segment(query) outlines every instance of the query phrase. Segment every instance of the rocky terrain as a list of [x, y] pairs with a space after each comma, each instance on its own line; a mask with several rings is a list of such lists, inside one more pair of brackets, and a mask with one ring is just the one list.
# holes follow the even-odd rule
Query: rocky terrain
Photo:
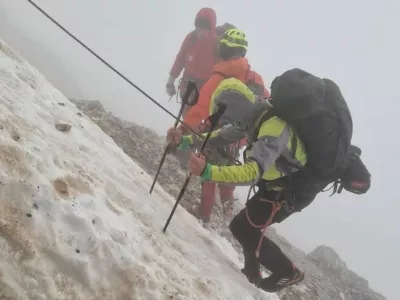
[[[347, 268], [345, 263], [333, 249], [325, 246], [320, 246], [310, 253], [306, 254], [292, 245], [282, 237], [277, 234], [271, 227], [267, 232], [268, 236], [276, 242], [300, 268], [306, 272], [306, 277], [303, 284], [287, 289], [278, 295], [283, 300], [385, 300], [386, 298], [370, 289], [368, 281]], [[154, 175], [156, 171], [165, 145], [164, 138], [147, 128], [120, 119], [105, 110], [99, 101], [72, 100], [82, 112], [82, 117], [89, 117], [123, 149], [125, 153], [140, 164], [150, 174]], [[179, 165], [174, 157], [170, 155], [166, 159], [157, 183], [176, 198], [185, 179], [186, 173], [179, 169]], [[240, 248], [227, 229], [222, 217], [222, 208], [218, 202], [213, 213], [211, 230], [216, 230], [231, 242], [240, 254]], [[200, 192], [198, 179], [193, 178], [181, 202], [182, 207], [188, 208], [199, 202]], [[241, 208], [238, 203], [236, 209]]]

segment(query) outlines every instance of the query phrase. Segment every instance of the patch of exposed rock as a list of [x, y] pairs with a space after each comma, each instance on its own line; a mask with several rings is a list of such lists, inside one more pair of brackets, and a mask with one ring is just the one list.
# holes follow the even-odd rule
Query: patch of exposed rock
[[[268, 237], [275, 241], [290, 258], [307, 274], [302, 284], [287, 289], [279, 294], [281, 300], [386, 300], [385, 297], [371, 290], [366, 280], [347, 268], [346, 264], [342, 261], [337, 253], [331, 248], [324, 246], [317, 247], [313, 252], [307, 254], [295, 247], [282, 237], [278, 235], [273, 228], [268, 228], [267, 233]], [[85, 114], [94, 122], [120, 146], [126, 154], [136, 161], [150, 174], [154, 176], [158, 167], [159, 162], [165, 146], [164, 139], [150, 129], [122, 120], [107, 112], [99, 101], [71, 100]], [[156, 187], [160, 185], [169, 193], [176, 197], [186, 177], [185, 172], [180, 169], [179, 164], [173, 156], [168, 155], [160, 173]], [[224, 224], [221, 204], [217, 203], [214, 208], [212, 219], [212, 227], [231, 242], [234, 247], [241, 253], [241, 248]], [[180, 204], [187, 209], [200, 200], [200, 182], [198, 178], [193, 177]]]
[[377, 299], [382, 300], [386, 298], [373, 291], [369, 288], [369, 284], [367, 280], [348, 268], [346, 264], [332, 248], [325, 246], [320, 246], [306, 255], [306, 259], [320, 270], [324, 277], [329, 279], [330, 282], [335, 286], [340, 287], [344, 295], [348, 297], [344, 299], [354, 299], [373, 300]]

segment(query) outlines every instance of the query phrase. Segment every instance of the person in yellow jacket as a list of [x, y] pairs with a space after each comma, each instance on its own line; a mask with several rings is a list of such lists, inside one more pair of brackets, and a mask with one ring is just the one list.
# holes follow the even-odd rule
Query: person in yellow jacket
[[[287, 195], [284, 188], [288, 175], [296, 173], [307, 161], [307, 155], [302, 142], [292, 130], [289, 125], [277, 117], [266, 118], [270, 106], [268, 101], [257, 102], [253, 93], [244, 83], [234, 78], [223, 80], [214, 93], [210, 105], [210, 113], [214, 112], [219, 103], [226, 104], [226, 109], [220, 120], [220, 128], [212, 133], [208, 146], [215, 147], [226, 145], [247, 137], [249, 147], [245, 155], [245, 164], [237, 166], [218, 166], [207, 163], [202, 155], [191, 154], [189, 161], [189, 170], [193, 175], [200, 176], [203, 180], [238, 185], [250, 185], [257, 186], [258, 190], [252, 198], [247, 201], [245, 208], [236, 215], [229, 225], [232, 233], [242, 246], [245, 260], [242, 271], [246, 276], [248, 280], [267, 292], [276, 292], [290, 285], [303, 281], [304, 275], [279, 248], [274, 242], [264, 236], [265, 228], [274, 223], [282, 221], [294, 212], [299, 211], [314, 200], [315, 195], [298, 197], [293, 202]], [[180, 149], [197, 148], [202, 142], [199, 137], [188, 135], [183, 136], [180, 131], [170, 128], [167, 135], [167, 142], [174, 144]], [[268, 278], [262, 278], [260, 270], [260, 263], [272, 273]]]

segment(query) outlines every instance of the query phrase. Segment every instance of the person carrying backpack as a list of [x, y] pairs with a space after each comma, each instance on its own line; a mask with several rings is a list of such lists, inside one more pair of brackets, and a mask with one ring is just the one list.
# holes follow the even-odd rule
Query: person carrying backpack
[[[176, 94], [175, 82], [183, 70], [183, 75], [179, 85], [180, 95], [184, 95], [187, 84], [189, 80], [196, 82], [198, 90], [200, 90], [204, 83], [209, 79], [212, 74], [213, 67], [216, 61], [217, 34], [216, 33], [216, 12], [211, 8], [201, 8], [195, 18], [195, 30], [190, 32], [185, 38], [176, 57], [172, 67], [170, 71], [170, 75], [166, 84], [166, 88], [167, 94], [171, 97]], [[186, 114], [187, 108], [185, 108], [183, 115]]]
[[[329, 79], [322, 79], [300, 69], [292, 69], [275, 78], [271, 86], [271, 97], [267, 101], [257, 102], [251, 90], [242, 82], [233, 78], [222, 81], [213, 95], [210, 106], [210, 112], [215, 112], [221, 104], [226, 107], [220, 121], [222, 127], [213, 133], [208, 146], [216, 147], [247, 137], [249, 146], [245, 153], [245, 164], [238, 166], [218, 166], [207, 163], [202, 155], [191, 155], [189, 161], [189, 171], [207, 181], [240, 185], [251, 185], [259, 189], [247, 202], [245, 208], [236, 215], [230, 224], [230, 230], [243, 247], [244, 263], [243, 273], [251, 283], [268, 292], [276, 292], [291, 285], [301, 282], [304, 278], [304, 273], [298, 269], [273, 241], [264, 236], [265, 230], [271, 224], [281, 222], [295, 212], [299, 212], [312, 203], [318, 193], [322, 192], [330, 183], [334, 183], [335, 191], [340, 183], [339, 193], [342, 188], [353, 193], [360, 194], [367, 192], [370, 186], [370, 175], [360, 158], [361, 150], [351, 144], [353, 127], [350, 112], [338, 86]], [[166, 140], [180, 148], [196, 147], [202, 142], [198, 137], [190, 135], [183, 136], [179, 130], [169, 129]], [[260, 263], [272, 273], [269, 277], [261, 278]]]
[[[252, 70], [245, 56], [247, 51], [247, 42], [245, 34], [241, 30], [234, 28], [226, 31], [220, 39], [218, 56], [220, 57], [220, 61], [214, 66], [213, 74], [200, 91], [198, 103], [190, 109], [183, 119], [184, 122], [198, 132], [203, 132], [206, 128], [202, 128], [202, 120], [206, 119], [209, 115], [209, 107], [212, 95], [221, 81], [230, 77], [234, 77], [244, 82], [263, 98], [266, 90], [261, 76]], [[218, 184], [208, 181], [202, 181], [202, 193], [200, 205], [194, 205], [189, 211], [205, 224], [206, 226], [210, 220], [213, 208], [216, 201], [216, 189], [218, 188], [224, 211], [225, 220], [229, 222], [232, 217], [234, 201], [234, 192], [235, 186], [231, 184]], [[233, 160], [238, 158], [240, 149], [246, 141], [242, 141], [216, 149], [207, 149], [205, 155], [209, 163], [222, 166], [233, 164]], [[179, 159], [184, 167], [187, 164], [189, 152], [185, 156], [183, 150], [181, 150]], [[181, 126], [180, 128], [183, 132], [185, 127]]]

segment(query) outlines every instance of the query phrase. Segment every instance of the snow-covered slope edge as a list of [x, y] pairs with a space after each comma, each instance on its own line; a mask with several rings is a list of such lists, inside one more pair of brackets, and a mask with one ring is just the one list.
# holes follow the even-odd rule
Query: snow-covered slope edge
[[[85, 116], [78, 113], [78, 109], [15, 52], [0, 40], [0, 227], [0, 299], [191, 299], [278, 299], [273, 295], [269, 295], [256, 289], [245, 280], [238, 270], [238, 255], [229, 243], [205, 230], [182, 208], [178, 209], [165, 236], [161, 230], [175, 200], [160, 188], [151, 196], [147, 195], [151, 177], [127, 156], [102, 130]], [[59, 122], [71, 125], [71, 131], [60, 131], [55, 128]]]

